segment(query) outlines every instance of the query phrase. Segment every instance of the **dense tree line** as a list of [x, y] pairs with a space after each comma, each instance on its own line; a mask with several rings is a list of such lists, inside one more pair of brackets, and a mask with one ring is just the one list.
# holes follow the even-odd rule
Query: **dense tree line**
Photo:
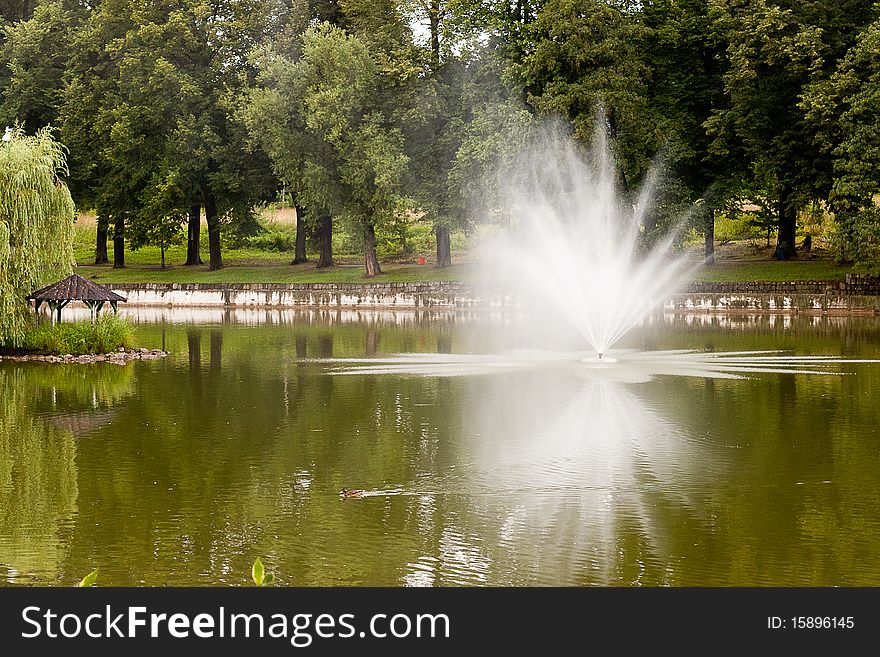
[[474, 221], [474, 208], [493, 204], [492, 191], [478, 183], [541, 115], [565, 116], [576, 138], [588, 141], [596, 129], [606, 130], [615, 145], [620, 191], [635, 194], [658, 159], [662, 164], [652, 211], [646, 215], [645, 236], [661, 235], [678, 217], [688, 216], [705, 235], [707, 258], [714, 252], [713, 230], [716, 213], [738, 199], [760, 199], [772, 212], [780, 246], [795, 257], [798, 211], [818, 203], [834, 213], [840, 257], [870, 264], [880, 262], [880, 80], [880, 6], [861, 0], [650, 0], [372, 0], [35, 0], [0, 3], [0, 120], [31, 133], [50, 124], [69, 151], [70, 189], [79, 205], [94, 209], [98, 219], [96, 262], [107, 262], [107, 240], [114, 239], [114, 266], [124, 266], [125, 244], [166, 246], [187, 239], [187, 265], [199, 265], [200, 216], [207, 218], [210, 269], [222, 267], [221, 234], [244, 235], [259, 229], [253, 209], [283, 189], [292, 192], [298, 217], [294, 263], [306, 262], [309, 239], [319, 246], [318, 267], [332, 267], [334, 226], [361, 237], [367, 276], [380, 273], [376, 239], [415, 217], [433, 226], [439, 267], [451, 265], [450, 233]]

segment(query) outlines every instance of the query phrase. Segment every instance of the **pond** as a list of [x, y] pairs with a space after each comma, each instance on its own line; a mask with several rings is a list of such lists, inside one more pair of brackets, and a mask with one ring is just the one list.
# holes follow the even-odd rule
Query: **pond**
[[[476, 353], [515, 345], [516, 317], [486, 313], [429, 314], [412, 312], [140, 312], [138, 334], [143, 347], [166, 347], [172, 354], [162, 361], [87, 365], [0, 363], [0, 583], [70, 586], [97, 566], [101, 585], [244, 585], [258, 555], [283, 585], [880, 585], [880, 364], [843, 364], [827, 375], [757, 371], [739, 379], [660, 374], [643, 383], [578, 377], [573, 369], [540, 368], [456, 376], [400, 371], [362, 373], [338, 366], [350, 359], [381, 359], [397, 353]], [[691, 316], [657, 316], [625, 339], [626, 346], [642, 350], [785, 350], [795, 355], [832, 355], [855, 359], [880, 359], [880, 319], [871, 317]], [[341, 499], [342, 488], [367, 490], [362, 499]]]

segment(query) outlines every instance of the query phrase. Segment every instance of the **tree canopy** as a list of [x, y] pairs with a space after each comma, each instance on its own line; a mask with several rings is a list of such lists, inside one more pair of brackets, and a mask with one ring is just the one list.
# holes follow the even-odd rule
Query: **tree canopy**
[[72, 234], [74, 219], [74, 204], [67, 187], [60, 178], [67, 173], [63, 149], [47, 128], [29, 137], [19, 128], [7, 133], [7, 137], [0, 145], [0, 343], [17, 347], [31, 321], [26, 295], [53, 280], [69, 274], [73, 267]]
[[187, 265], [198, 265], [201, 216], [208, 222], [208, 268], [222, 267], [222, 245], [258, 231], [255, 207], [292, 193], [297, 217], [295, 264], [305, 262], [307, 245], [319, 245], [318, 267], [334, 265], [333, 236], [344, 232], [349, 245], [363, 248], [366, 275], [379, 274], [377, 243], [422, 222], [436, 235], [437, 267], [451, 265], [450, 233], [499, 219], [490, 181], [527, 133], [546, 118], [566, 123], [576, 139], [588, 141], [597, 129], [611, 136], [621, 191], [633, 194], [653, 179], [655, 204], [645, 216], [645, 238], [656, 239], [687, 216], [705, 235], [707, 256], [712, 254], [716, 211], [748, 202], [761, 205], [789, 256], [793, 256], [805, 208], [827, 208], [836, 224], [838, 256], [877, 268], [877, 106], [877, 5], [853, 0], [802, 3], [785, 0], [550, 0], [510, 3], [479, 0], [186, 0], [139, 3], [132, 0], [37, 0], [0, 4], [0, 114], [9, 126], [19, 124], [30, 133], [52, 125], [69, 152], [69, 186], [76, 201], [97, 214], [96, 262], [107, 261], [107, 238], [113, 237], [115, 266], [124, 266], [125, 249], [187, 241]]

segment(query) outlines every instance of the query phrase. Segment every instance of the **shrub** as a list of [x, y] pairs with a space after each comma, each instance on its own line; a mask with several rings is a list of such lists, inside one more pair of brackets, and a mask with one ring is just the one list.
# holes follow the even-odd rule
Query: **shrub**
[[295, 246], [295, 234], [291, 232], [287, 231], [270, 230], [257, 235], [245, 238], [242, 242], [242, 246], [264, 251], [281, 252], [289, 252], [294, 250]]
[[94, 323], [86, 321], [57, 324], [53, 326], [47, 323], [43, 323], [26, 332], [23, 344], [24, 349], [41, 353], [60, 354], [104, 354], [121, 347], [133, 347], [134, 327], [130, 321], [113, 315], [102, 315]]

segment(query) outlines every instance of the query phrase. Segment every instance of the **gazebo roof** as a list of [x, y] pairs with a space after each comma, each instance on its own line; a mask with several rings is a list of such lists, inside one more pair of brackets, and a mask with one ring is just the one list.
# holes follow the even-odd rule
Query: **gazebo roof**
[[58, 282], [42, 288], [28, 295], [27, 299], [38, 301], [72, 301], [76, 300], [84, 301], [109, 302], [113, 303], [121, 301], [126, 302], [126, 298], [105, 287], [88, 280], [77, 274], [74, 274]]

